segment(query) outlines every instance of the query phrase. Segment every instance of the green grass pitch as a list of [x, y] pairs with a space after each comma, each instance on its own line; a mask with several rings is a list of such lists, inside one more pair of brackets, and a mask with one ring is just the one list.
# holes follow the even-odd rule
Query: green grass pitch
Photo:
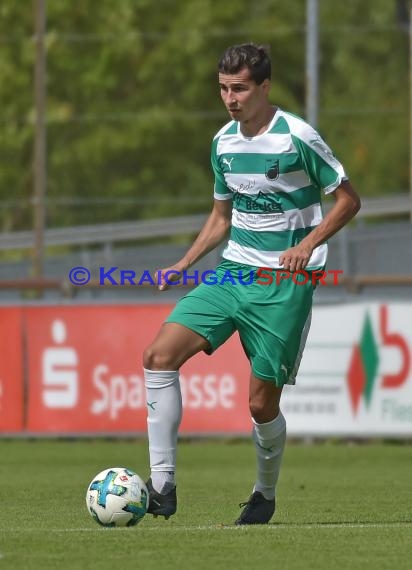
[[178, 513], [168, 521], [147, 515], [138, 526], [127, 529], [106, 529], [98, 526], [90, 517], [85, 507], [85, 492], [92, 477], [104, 468], [123, 465], [132, 468], [144, 478], [148, 475], [146, 441], [105, 441], [101, 440], [51, 441], [1, 440], [0, 445], [0, 570], [43, 570], [114, 569], [118, 568], [219, 570], [244, 569], [320, 570], [341, 569], [355, 570], [408, 569], [412, 568], [412, 447], [407, 444], [389, 444], [377, 443], [354, 445], [331, 443], [311, 445], [288, 443], [278, 488], [278, 507], [271, 525], [259, 527], [236, 527], [232, 525], [239, 512], [238, 503], [248, 498], [254, 478], [255, 460], [252, 445], [250, 441], [197, 441], [180, 443], [178, 459]]

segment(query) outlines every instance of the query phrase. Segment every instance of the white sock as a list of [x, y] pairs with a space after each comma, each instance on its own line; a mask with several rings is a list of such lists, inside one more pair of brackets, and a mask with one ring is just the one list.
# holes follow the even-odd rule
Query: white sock
[[179, 371], [155, 371], [144, 369], [148, 415], [147, 419], [151, 476], [152, 483], [155, 490], [160, 493], [168, 493], [175, 485], [175, 476], [177, 441], [178, 430], [182, 416], [182, 402], [179, 379]]
[[275, 488], [279, 475], [282, 457], [286, 440], [286, 422], [284, 417], [280, 411], [278, 416], [270, 422], [259, 424], [252, 419], [254, 425], [253, 432], [253, 438], [257, 454], [257, 479], [253, 491], [258, 491], [262, 493], [266, 499], [273, 499], [275, 496]]

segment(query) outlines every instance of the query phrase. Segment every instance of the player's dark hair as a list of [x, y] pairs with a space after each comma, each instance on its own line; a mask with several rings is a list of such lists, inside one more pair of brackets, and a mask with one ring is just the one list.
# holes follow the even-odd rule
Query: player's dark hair
[[237, 73], [246, 67], [250, 73], [250, 78], [254, 80], [256, 84], [260, 84], [266, 79], [271, 79], [271, 62], [269, 54], [266, 48], [262, 46], [258, 46], [252, 43], [245, 43], [247, 44], [236, 45], [228, 47], [224, 52], [218, 64], [218, 72], [229, 75]]

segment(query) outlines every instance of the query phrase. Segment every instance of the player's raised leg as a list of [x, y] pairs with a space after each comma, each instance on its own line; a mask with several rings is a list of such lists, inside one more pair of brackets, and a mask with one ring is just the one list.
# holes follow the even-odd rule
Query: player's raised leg
[[156, 516], [161, 514], [167, 518], [176, 512], [177, 504], [175, 478], [176, 454], [178, 429], [181, 421], [182, 413], [182, 402], [179, 379], [179, 368], [189, 358], [200, 351], [210, 348], [208, 341], [193, 331], [177, 323], [166, 323], [161, 328], [153, 343], [144, 351], [143, 361], [148, 411], [148, 433], [151, 476], [147, 483], [150, 499], [148, 512]]
[[243, 508], [241, 515], [236, 521], [235, 525], [262, 524], [267, 524], [275, 512], [275, 489], [279, 475], [282, 458], [286, 440], [286, 424], [285, 419], [280, 410], [279, 406], [282, 390], [270, 381], [260, 380], [251, 373], [250, 384], [250, 398], [249, 402], [253, 425], [253, 436], [257, 457], [257, 478], [251, 495], [247, 503], [240, 503]]

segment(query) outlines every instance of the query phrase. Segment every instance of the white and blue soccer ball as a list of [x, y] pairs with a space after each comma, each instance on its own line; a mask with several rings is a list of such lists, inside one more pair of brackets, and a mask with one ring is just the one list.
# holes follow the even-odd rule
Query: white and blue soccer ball
[[149, 501], [149, 496], [147, 488], [141, 477], [132, 470], [122, 467], [114, 467], [103, 470], [93, 478], [87, 490], [86, 497], [86, 503], [88, 511], [95, 521], [104, 527], [129, 527], [138, 524], [147, 512]]

